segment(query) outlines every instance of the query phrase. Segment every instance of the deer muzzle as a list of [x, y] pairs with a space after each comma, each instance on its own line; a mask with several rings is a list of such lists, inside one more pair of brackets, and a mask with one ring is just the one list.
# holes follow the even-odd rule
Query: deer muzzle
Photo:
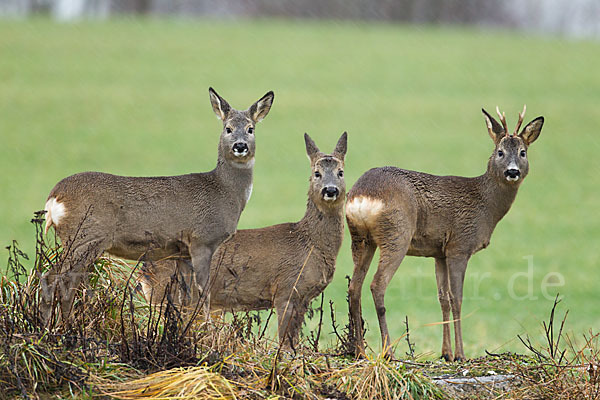
[[520, 177], [520, 170], [518, 169], [510, 168], [512, 169], [507, 169], [504, 173], [505, 176], [508, 181], [517, 181]]
[[234, 156], [239, 157], [245, 157], [248, 153], [248, 145], [244, 142], [237, 142], [233, 144], [232, 149]]
[[324, 200], [329, 201], [335, 201], [337, 198], [339, 194], [339, 190], [337, 187], [333, 186], [327, 186], [322, 189], [321, 193], [323, 197]]

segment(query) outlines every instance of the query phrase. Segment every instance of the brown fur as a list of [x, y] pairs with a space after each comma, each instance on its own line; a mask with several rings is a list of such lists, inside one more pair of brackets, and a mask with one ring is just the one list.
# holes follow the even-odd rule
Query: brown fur
[[[503, 127], [484, 111], [490, 134], [496, 145], [485, 173], [477, 177], [438, 176], [391, 167], [374, 168], [362, 175], [349, 192], [346, 213], [352, 240], [352, 250], [355, 267], [349, 289], [351, 324], [356, 343], [356, 355], [364, 355], [363, 330], [361, 312], [361, 289], [376, 248], [380, 247], [380, 260], [371, 287], [381, 330], [382, 343], [389, 347], [390, 341], [385, 314], [384, 295], [391, 278], [406, 255], [435, 258], [436, 276], [443, 319], [446, 323], [443, 328], [442, 356], [448, 360], [464, 359], [461, 325], [461, 310], [464, 275], [470, 255], [488, 246], [491, 235], [496, 225], [509, 209], [515, 198], [519, 186], [528, 171], [527, 148], [538, 136], [543, 124], [543, 118], [539, 117], [528, 124], [518, 136], [508, 136]], [[453, 357], [450, 339], [450, 309], [453, 315], [455, 334], [455, 352]], [[519, 180], [509, 181], [506, 176], [509, 166], [519, 170]]]
[[[64, 206], [65, 214], [56, 222], [56, 216], [48, 215], [48, 226], [53, 226], [65, 249], [63, 260], [56, 268], [48, 272], [42, 279], [42, 314], [47, 321], [51, 315], [54, 296], [59, 296], [63, 320], [70, 314], [75, 291], [85, 277], [88, 267], [104, 251], [120, 257], [136, 260], [143, 256], [147, 259], [157, 259], [176, 254], [190, 256], [198, 285], [197, 290], [202, 291], [208, 281], [210, 260], [213, 252], [221, 242], [235, 232], [239, 218], [251, 189], [255, 150], [254, 125], [268, 114], [274, 97], [271, 91], [245, 111], [236, 111], [210, 87], [209, 92], [214, 112], [224, 122], [219, 144], [217, 167], [210, 172], [166, 177], [126, 177], [97, 172], [84, 172], [63, 179], [52, 190], [48, 199], [54, 198]], [[239, 150], [243, 143], [248, 153]]]
[[[304, 216], [299, 222], [281, 224], [258, 229], [240, 230], [218, 248], [213, 257], [211, 265], [211, 276], [215, 279], [211, 286], [211, 310], [234, 311], [258, 310], [276, 308], [278, 316], [278, 328], [280, 341], [292, 346], [296, 343], [304, 315], [311, 300], [320, 294], [332, 280], [336, 258], [343, 238], [343, 208], [345, 193], [345, 185], [343, 176], [344, 158], [346, 151], [346, 135], [344, 132], [331, 156], [321, 153], [311, 139], [305, 134], [306, 147], [311, 163], [312, 174], [309, 187], [307, 209]], [[179, 272], [179, 281], [189, 286], [188, 272], [189, 264], [184, 260], [170, 260], [150, 264], [143, 278], [145, 297], [159, 303], [163, 298], [166, 285], [175, 271]], [[336, 200], [326, 200], [324, 194], [326, 188], [337, 189]], [[181, 298], [183, 287], [175, 287], [176, 301]]]

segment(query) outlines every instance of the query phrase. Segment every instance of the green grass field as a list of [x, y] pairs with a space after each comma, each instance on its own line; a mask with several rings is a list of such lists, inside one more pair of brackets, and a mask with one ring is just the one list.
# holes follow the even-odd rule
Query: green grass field
[[[262, 21], [122, 20], [59, 25], [42, 19], [25, 22], [0, 21], [0, 244], [7, 245], [15, 238], [30, 253], [33, 248], [32, 212], [43, 208], [48, 191], [63, 177], [80, 171], [96, 170], [125, 175], [170, 175], [213, 169], [221, 126], [211, 110], [207, 89], [211, 85], [235, 107], [245, 108], [271, 88], [277, 94], [270, 114], [257, 128], [257, 158], [253, 196], [240, 220], [240, 228], [258, 227], [299, 219], [303, 215], [309, 172], [302, 134], [308, 131], [322, 150], [330, 152], [342, 131], [350, 133], [346, 170], [348, 189], [366, 169], [389, 164], [432, 173], [473, 176], [483, 173], [493, 147], [480, 110], [482, 106], [491, 111], [498, 105], [507, 112], [509, 126], [515, 126], [517, 112], [528, 103], [526, 122], [541, 114], [547, 117], [543, 132], [529, 153], [531, 170], [510, 212], [497, 226], [489, 248], [473, 256], [467, 272], [463, 310], [466, 356], [475, 357], [489, 351], [525, 351], [515, 336], [525, 332], [537, 338], [557, 291], [563, 296], [562, 310], [570, 309], [567, 329], [575, 335], [600, 327], [599, 303], [600, 173], [598, 128], [600, 124], [600, 44], [479, 30], [326, 22]], [[433, 259], [407, 258], [398, 270], [387, 293], [386, 302], [393, 337], [402, 335], [404, 316], [408, 315], [417, 352], [438, 355], [441, 344], [441, 326], [432, 324], [441, 320], [436, 292]], [[347, 234], [333, 281], [325, 295], [336, 303], [338, 322], [346, 323], [345, 276], [353, 273]], [[379, 330], [367, 283], [364, 292], [364, 309], [370, 346], [379, 349]], [[398, 355], [406, 351], [405, 343], [399, 344]]]

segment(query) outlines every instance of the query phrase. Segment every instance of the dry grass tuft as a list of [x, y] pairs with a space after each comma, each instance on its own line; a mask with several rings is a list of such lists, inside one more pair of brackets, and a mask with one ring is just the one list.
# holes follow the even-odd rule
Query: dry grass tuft
[[555, 319], [557, 307], [560, 302], [557, 297], [551, 310], [548, 322], [543, 323], [546, 340], [545, 344], [537, 346], [532, 343], [529, 337], [523, 338], [519, 337], [527, 349], [533, 353], [533, 361], [527, 364], [523, 363], [515, 364], [516, 375], [520, 377], [523, 383], [522, 387], [510, 394], [510, 398], [538, 400], [547, 399], [568, 400], [581, 399], [596, 400], [600, 399], [600, 334], [590, 331], [587, 335], [583, 335], [583, 344], [578, 344], [576, 340], [563, 332], [568, 312], [565, 313], [559, 325]]
[[360, 360], [344, 368], [332, 371], [328, 374], [327, 381], [354, 399], [368, 400], [381, 399], [387, 400], [398, 399], [445, 399], [445, 393], [420, 371], [414, 368], [408, 368], [400, 362], [389, 361], [386, 357], [386, 351], [383, 351], [378, 355]]
[[117, 384], [106, 384], [101, 387], [105, 395], [124, 400], [145, 399], [173, 399], [184, 400], [189, 399], [226, 400], [237, 399], [235, 387], [221, 375], [205, 367], [192, 367], [188, 368], [178, 368], [157, 372], [135, 380]]

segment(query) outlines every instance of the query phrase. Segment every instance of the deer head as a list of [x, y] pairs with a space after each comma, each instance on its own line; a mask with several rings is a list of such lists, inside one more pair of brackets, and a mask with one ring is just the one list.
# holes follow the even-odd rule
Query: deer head
[[254, 165], [255, 147], [255, 139], [254, 135], [255, 125], [263, 119], [268, 113], [271, 107], [274, 98], [274, 94], [271, 90], [246, 110], [240, 111], [233, 109], [214, 89], [209, 88], [210, 99], [214, 111], [218, 118], [222, 120], [223, 124], [223, 129], [220, 140], [219, 147], [219, 157], [236, 167], [243, 168], [250, 168]]
[[486, 122], [488, 132], [495, 144], [495, 148], [488, 164], [488, 172], [500, 182], [508, 184], [519, 184], [525, 178], [528, 173], [529, 167], [527, 156], [528, 147], [539, 137], [544, 122], [544, 118], [540, 116], [530, 122], [517, 134], [522, 123], [526, 108], [525, 105], [522, 111], [519, 115], [515, 130], [510, 135], [506, 120], [505, 113], [501, 113], [497, 106], [496, 110], [500, 118], [501, 124], [497, 121], [488, 113], [482, 109]]
[[309, 191], [308, 195], [310, 200], [315, 203], [321, 211], [337, 207], [344, 202], [345, 192], [344, 169], [344, 159], [347, 148], [347, 134], [345, 131], [339, 139], [334, 151], [330, 155], [322, 153], [307, 133], [304, 134], [307, 154], [310, 160], [312, 174], [311, 174]]

